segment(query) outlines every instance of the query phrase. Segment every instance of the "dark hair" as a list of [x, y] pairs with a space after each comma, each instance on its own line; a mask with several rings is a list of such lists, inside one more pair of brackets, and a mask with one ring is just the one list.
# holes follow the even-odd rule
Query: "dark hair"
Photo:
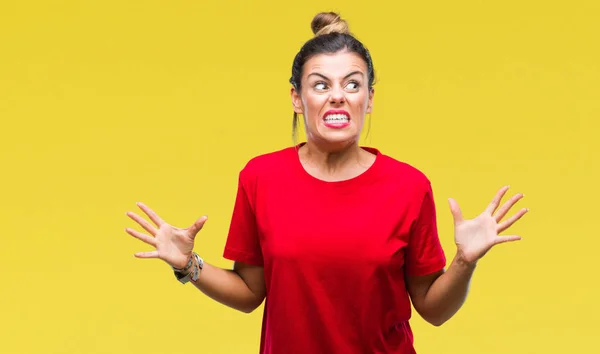
[[[292, 75], [289, 81], [297, 91], [300, 91], [304, 64], [311, 58], [316, 55], [326, 53], [335, 53], [344, 50], [349, 52], [358, 54], [365, 62], [367, 66], [368, 82], [368, 88], [371, 89], [375, 80], [375, 76], [373, 64], [370, 54], [363, 44], [350, 33], [346, 21], [342, 20], [338, 14], [334, 12], [323, 12], [316, 15], [311, 22], [311, 28], [316, 37], [307, 41], [296, 55], [293, 62], [292, 69]], [[293, 135], [294, 141], [296, 136], [298, 121], [298, 115], [294, 112], [293, 121]]]

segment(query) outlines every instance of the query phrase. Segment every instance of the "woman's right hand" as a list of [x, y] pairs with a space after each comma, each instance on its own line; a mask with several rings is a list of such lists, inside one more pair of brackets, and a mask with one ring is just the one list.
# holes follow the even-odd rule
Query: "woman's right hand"
[[206, 215], [200, 218], [194, 224], [187, 228], [179, 228], [169, 225], [164, 221], [152, 210], [141, 202], [136, 205], [152, 220], [156, 227], [138, 215], [132, 212], [125, 213], [151, 235], [148, 235], [126, 227], [125, 231], [129, 234], [138, 239], [154, 247], [154, 251], [134, 253], [137, 258], [158, 258], [164, 261], [173, 267], [181, 269], [185, 267], [192, 254], [194, 246], [194, 240], [197, 234], [202, 228], [207, 219]]

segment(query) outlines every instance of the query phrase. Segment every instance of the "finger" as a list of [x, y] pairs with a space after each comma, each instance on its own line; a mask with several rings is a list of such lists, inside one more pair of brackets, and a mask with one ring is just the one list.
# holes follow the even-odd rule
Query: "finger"
[[451, 212], [453, 216], [454, 222], [455, 224], [459, 223], [463, 221], [462, 212], [458, 204], [454, 199], [450, 198], [448, 199], [449, 203]]
[[520, 236], [512, 235], [510, 236], [499, 236], [495, 238], [494, 244], [499, 244], [508, 242], [512, 242], [516, 241], [521, 240], [521, 238]]
[[141, 226], [148, 232], [152, 235], [155, 236], [158, 230], [154, 227], [146, 220], [140, 216], [132, 212], [128, 212], [125, 214], [135, 221]]
[[486, 209], [485, 212], [489, 213], [490, 215], [494, 213], [503, 197], [506, 193], [509, 188], [509, 186], [504, 186], [498, 191]]
[[159, 227], [164, 224], [164, 222], [154, 211], [144, 204], [140, 202], [136, 203], [136, 204], [155, 224]]
[[188, 228], [188, 229], [192, 236], [194, 238], [201, 229], [202, 229], [208, 218], [207, 216], [200, 217], [193, 225]]
[[149, 252], [139, 252], [134, 254], [135, 257], [140, 258], [158, 258], [158, 251], [151, 251]]
[[129, 228], [126, 228], [125, 231], [132, 236], [146, 243], [155, 247], [157, 246], [157, 242], [155, 238]]
[[524, 195], [520, 193], [512, 197], [505, 203], [500, 207], [494, 217], [495, 217], [496, 222], [500, 222], [508, 212], [518, 201], [524, 197]]
[[499, 224], [498, 227], [497, 232], [500, 233], [504, 231], [514, 224], [517, 221], [523, 217], [529, 210], [530, 209], [524, 208], [518, 212], [514, 215], [505, 221]]

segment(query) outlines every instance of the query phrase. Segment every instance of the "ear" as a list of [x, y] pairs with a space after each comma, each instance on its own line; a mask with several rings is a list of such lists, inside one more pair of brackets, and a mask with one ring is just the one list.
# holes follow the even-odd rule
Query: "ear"
[[374, 88], [371, 88], [369, 94], [367, 109], [366, 113], [372, 113], [373, 102], [374, 94], [375, 93]]
[[302, 103], [302, 101], [299, 93], [293, 86], [291, 89], [291, 97], [294, 110], [295, 113], [299, 114], [303, 114]]

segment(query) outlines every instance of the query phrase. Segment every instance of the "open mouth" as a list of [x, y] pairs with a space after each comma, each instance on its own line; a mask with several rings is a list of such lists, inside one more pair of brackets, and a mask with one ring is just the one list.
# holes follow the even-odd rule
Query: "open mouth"
[[349, 125], [350, 121], [350, 116], [348, 112], [341, 110], [331, 110], [324, 113], [323, 120], [326, 126], [334, 128], [340, 128]]

